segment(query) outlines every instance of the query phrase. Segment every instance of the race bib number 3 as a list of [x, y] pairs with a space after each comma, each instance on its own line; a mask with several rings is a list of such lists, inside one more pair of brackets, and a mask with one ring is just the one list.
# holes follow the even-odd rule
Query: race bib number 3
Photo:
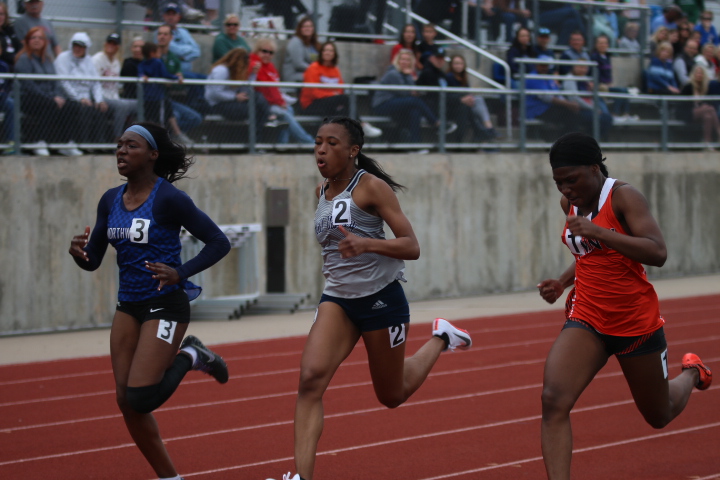
[[130, 234], [129, 238], [131, 242], [135, 243], [148, 244], [148, 234], [150, 223], [150, 219], [134, 218], [131, 225], [130, 230]]
[[334, 226], [343, 225], [343, 226], [351, 224], [350, 199], [346, 198], [343, 199], [336, 199], [333, 201], [332, 222]]
[[167, 343], [172, 344], [177, 323], [174, 321], [160, 320], [158, 325], [157, 338], [167, 342]]
[[397, 347], [406, 341], [406, 324], [401, 324], [389, 327], [390, 340], [390, 344], [391, 348]]

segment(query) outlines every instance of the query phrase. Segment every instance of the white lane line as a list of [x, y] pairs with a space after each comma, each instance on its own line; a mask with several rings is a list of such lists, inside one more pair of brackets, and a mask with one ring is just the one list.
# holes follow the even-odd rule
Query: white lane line
[[[47, 381], [60, 380], [90, 376], [111, 374], [112, 370], [103, 370], [70, 374], [55, 375], [40, 377], [34, 377], [4, 381], [0, 381], [0, 386], [5, 386]], [[548, 322], [508, 327], [476, 329], [469, 330], [471, 334], [476, 335], [486, 333], [496, 333], [518, 331], [538, 328], [553, 327], [560, 328], [562, 324], [557, 322]], [[247, 355], [231, 357], [223, 357], [226, 362], [243, 361], [270, 358], [276, 358], [282, 356], [298, 356], [302, 354], [302, 350], [277, 352], [253, 355]], [[692, 321], [666, 324], [666, 330], [685, 327], [696, 326], [720, 323], [720, 317], [713, 317], [708, 319], [696, 319]], [[248, 378], [273, 374], [281, 374], [295, 372], [299, 369], [295, 368], [239, 375], [232, 378]], [[483, 346], [483, 350], [491, 348], [503, 348], [529, 344], [524, 341], [510, 344], [500, 344]], [[427, 335], [408, 336], [407, 342], [427, 341]], [[358, 365], [365, 362], [347, 362], [340, 366]], [[541, 341], [554, 341], [555, 336]], [[362, 344], [358, 344], [355, 348], [362, 348]], [[470, 352], [480, 351], [476, 349]], [[238, 343], [233, 345], [242, 345]]]
[[[631, 438], [620, 441], [607, 443], [573, 450], [573, 455], [608, 448], [667, 437], [682, 434], [694, 432], [710, 428], [715, 428], [720, 427], [720, 422], [717, 422], [709, 424], [696, 426], [639, 437]], [[471, 474], [508, 467], [513, 467], [521, 464], [542, 461], [542, 456], [534, 457], [522, 459], [516, 461], [499, 464], [489, 465], [485, 467], [474, 469], [421, 479], [422, 480], [438, 480]]]

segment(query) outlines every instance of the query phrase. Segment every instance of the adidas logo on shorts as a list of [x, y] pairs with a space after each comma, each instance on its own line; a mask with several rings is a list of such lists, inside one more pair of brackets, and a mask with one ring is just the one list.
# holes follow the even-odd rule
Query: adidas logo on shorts
[[380, 300], [379, 300], [373, 305], [372, 309], [378, 309], [383, 308], [387, 306], [385, 303]]

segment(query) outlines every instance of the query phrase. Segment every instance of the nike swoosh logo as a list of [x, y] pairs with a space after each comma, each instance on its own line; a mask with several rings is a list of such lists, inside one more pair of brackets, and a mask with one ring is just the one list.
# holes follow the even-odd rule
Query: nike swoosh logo
[[164, 308], [164, 307], [162, 308], [158, 308], [156, 309], [150, 308], [150, 313], [153, 313], [157, 311], [165, 309]]

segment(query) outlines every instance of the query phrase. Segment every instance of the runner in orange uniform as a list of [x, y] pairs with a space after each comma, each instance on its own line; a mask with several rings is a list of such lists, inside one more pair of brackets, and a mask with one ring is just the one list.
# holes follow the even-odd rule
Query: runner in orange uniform
[[688, 401], [693, 387], [703, 390], [710, 386], [712, 374], [696, 354], [688, 353], [682, 359], [682, 374], [668, 381], [667, 347], [656, 293], [647, 279], [643, 264], [661, 267], [666, 261], [667, 251], [661, 230], [651, 214], [645, 197], [631, 185], [608, 177], [601, 150], [593, 137], [572, 132], [557, 140], [549, 153], [555, 184], [562, 194], [561, 205], [567, 217], [562, 239], [575, 257], [575, 262], [557, 279], [544, 280], [538, 286], [542, 298], [553, 304], [569, 286], [574, 285], [566, 301], [566, 322], [547, 357], [543, 384], [541, 442], [547, 475], [550, 480], [569, 480], [572, 451], [572, 435], [569, 414], [580, 395], [613, 354], [617, 357], [636, 404], [646, 421], [655, 428], [662, 428], [682, 412]]

